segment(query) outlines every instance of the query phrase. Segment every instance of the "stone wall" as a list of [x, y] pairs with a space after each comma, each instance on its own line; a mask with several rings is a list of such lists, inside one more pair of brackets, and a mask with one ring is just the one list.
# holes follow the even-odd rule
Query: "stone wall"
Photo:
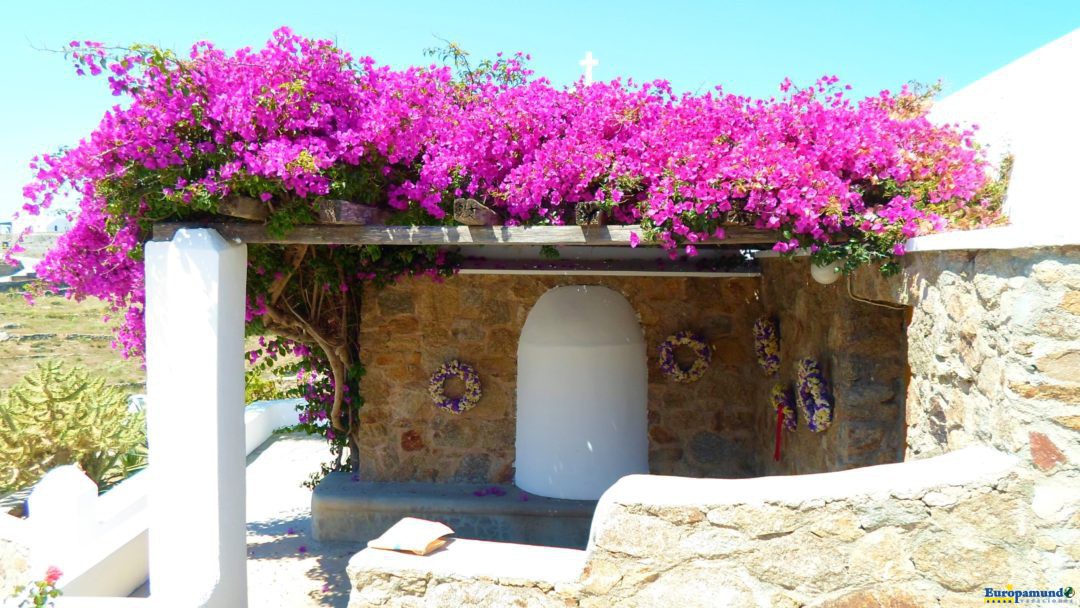
[[[763, 474], [799, 474], [841, 470], [902, 460], [904, 451], [904, 408], [906, 377], [905, 311], [858, 301], [849, 296], [844, 278], [830, 285], [821, 285], [811, 279], [808, 258], [762, 258], [763, 280], [762, 304], [766, 313], [778, 320], [781, 341], [781, 364], [779, 373], [766, 384], [756, 398], [758, 404], [756, 426], [760, 453], [766, 455], [762, 468]], [[783, 433], [781, 462], [772, 461], [776, 420], [769, 403], [768, 392], [774, 382], [781, 382], [794, 390], [796, 362], [805, 357], [813, 357], [818, 360], [832, 388], [835, 402], [834, 421], [826, 431], [813, 434], [800, 417], [797, 431]]]
[[[671, 475], [745, 477], [759, 474], [764, 448], [756, 436], [764, 381], [752, 354], [752, 325], [761, 312], [758, 277], [734, 278], [601, 277], [563, 277], [460, 275], [439, 284], [420, 278], [364, 294], [361, 352], [368, 371], [362, 383], [363, 405], [358, 439], [361, 447], [361, 477], [374, 481], [449, 481], [502, 482], [513, 478], [517, 341], [529, 310], [541, 295], [555, 286], [579, 284], [603, 285], [623, 294], [638, 313], [646, 338], [649, 368], [649, 439], [651, 472]], [[703, 379], [688, 385], [672, 383], [659, 371], [656, 353], [660, 341], [681, 328], [702, 332], [715, 348], [713, 363]], [[476, 408], [460, 416], [434, 409], [427, 393], [428, 380], [434, 368], [454, 357], [475, 365], [481, 377], [484, 395]]]
[[724, 598], [722, 605], [857, 607], [886, 605], [900, 607], [981, 605], [984, 587], [1055, 588], [1076, 583], [1077, 538], [1054, 530], [1061, 520], [1075, 514], [1077, 503], [1048, 505], [1041, 503], [1032, 482], [1015, 460], [982, 447], [933, 459], [820, 475], [761, 480], [758, 488], [747, 487], [752, 482], [703, 480], [692, 486], [674, 479], [662, 485], [631, 478], [602, 503], [583, 580], [583, 605], [648, 605], [650, 598], [665, 598], [676, 606], [709, 605], [698, 598]]
[[[401, 559], [364, 552], [349, 564], [354, 593], [350, 608], [381, 606], [451, 606], [463, 596], [476, 606], [520, 605], [595, 608], [609, 606], [727, 606], [860, 608], [868, 605], [900, 608], [982, 606], [986, 588], [1054, 590], [1077, 585], [1080, 536], [1075, 525], [1063, 532], [1061, 524], [1077, 517], [1078, 493], [1048, 495], [1019, 459], [981, 446], [929, 459], [824, 474], [742, 480], [722, 480], [632, 476], [619, 480], [600, 501], [583, 567], [577, 579], [502, 580], [472, 566], [482, 555], [452, 568], [436, 568], [424, 558]], [[505, 560], [514, 561], [511, 545], [498, 547]], [[452, 544], [442, 563], [455, 563]], [[548, 570], [548, 563], [535, 563], [537, 573]], [[364, 591], [372, 587], [383, 591], [376, 595]]]
[[908, 456], [914, 458], [937, 454], [973, 444], [986, 444], [1025, 456], [1034, 468], [1052, 474], [1076, 475], [1080, 451], [1080, 246], [1035, 249], [932, 252], [908, 254], [902, 275], [886, 282], [870, 273], [858, 273], [855, 292], [914, 306], [908, 335], [911, 378], [907, 400]]

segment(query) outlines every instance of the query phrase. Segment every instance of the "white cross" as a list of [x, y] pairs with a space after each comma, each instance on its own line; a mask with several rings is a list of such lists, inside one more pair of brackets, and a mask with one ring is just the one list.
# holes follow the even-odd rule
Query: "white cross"
[[591, 84], [592, 80], [592, 69], [600, 64], [593, 56], [592, 52], [588, 51], [583, 59], [579, 63], [585, 70], [585, 84]]

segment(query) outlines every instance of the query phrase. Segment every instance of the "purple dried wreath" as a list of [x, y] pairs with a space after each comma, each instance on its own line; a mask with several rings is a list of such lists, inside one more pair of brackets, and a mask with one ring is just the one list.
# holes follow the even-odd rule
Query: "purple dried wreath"
[[[712, 350], [708, 343], [699, 334], [688, 331], [680, 331], [670, 336], [662, 342], [659, 348], [660, 366], [662, 371], [674, 381], [682, 383], [691, 383], [701, 378], [711, 362]], [[695, 353], [696, 357], [689, 367], [684, 368], [675, 360], [675, 350], [680, 347], [687, 347]]]
[[[455, 359], [448, 362], [439, 367], [432, 375], [429, 384], [429, 393], [436, 407], [455, 413], [461, 413], [474, 407], [480, 399], [482, 394], [479, 376], [475, 369], [471, 366]], [[460, 379], [464, 385], [464, 393], [458, 397], [450, 397], [446, 395], [444, 389], [446, 381], [455, 377]]]

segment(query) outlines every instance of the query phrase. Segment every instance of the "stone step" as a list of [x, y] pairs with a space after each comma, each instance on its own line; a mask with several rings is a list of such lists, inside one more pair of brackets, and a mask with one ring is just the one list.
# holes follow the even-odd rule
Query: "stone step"
[[527, 493], [511, 484], [498, 484], [359, 481], [350, 473], [331, 473], [318, 485], [312, 496], [313, 533], [316, 540], [365, 542], [378, 536], [403, 517], [409, 516], [442, 522], [454, 529], [457, 537], [484, 540], [580, 549], [586, 546], [596, 501], [554, 499]]

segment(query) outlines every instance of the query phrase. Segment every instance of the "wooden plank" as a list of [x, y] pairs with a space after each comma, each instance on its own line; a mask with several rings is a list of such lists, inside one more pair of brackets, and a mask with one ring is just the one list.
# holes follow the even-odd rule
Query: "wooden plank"
[[[263, 224], [210, 222], [206, 223], [163, 223], [154, 225], [153, 240], [170, 240], [180, 228], [213, 228], [225, 238], [235, 242], [258, 243], [323, 245], [335, 244], [354, 245], [419, 245], [558, 246], [562, 245], [629, 246], [631, 233], [642, 234], [639, 226], [613, 225], [598, 227], [564, 226], [394, 226], [374, 225], [358, 226], [336, 225], [306, 225], [294, 227], [285, 237], [272, 236]], [[700, 241], [697, 245], [753, 246], [770, 246], [780, 238], [776, 233], [740, 226], [729, 226], [724, 228], [728, 238]]]
[[733, 272], [729, 271], [707, 271], [674, 269], [661, 271], [640, 269], [617, 269], [613, 270], [588, 268], [570, 269], [487, 269], [464, 268], [459, 270], [459, 274], [496, 275], [558, 276], [605, 276], [650, 277], [698, 278], [749, 278], [762, 276], [760, 271]]
[[713, 258], [705, 260], [695, 258], [681, 261], [633, 259], [579, 260], [566, 259], [544, 260], [513, 260], [465, 258], [459, 268], [459, 273], [467, 274], [566, 276], [682, 276], [722, 278], [727, 277], [750, 277], [761, 276], [760, 266], [755, 261], [748, 262], [737, 258]]

